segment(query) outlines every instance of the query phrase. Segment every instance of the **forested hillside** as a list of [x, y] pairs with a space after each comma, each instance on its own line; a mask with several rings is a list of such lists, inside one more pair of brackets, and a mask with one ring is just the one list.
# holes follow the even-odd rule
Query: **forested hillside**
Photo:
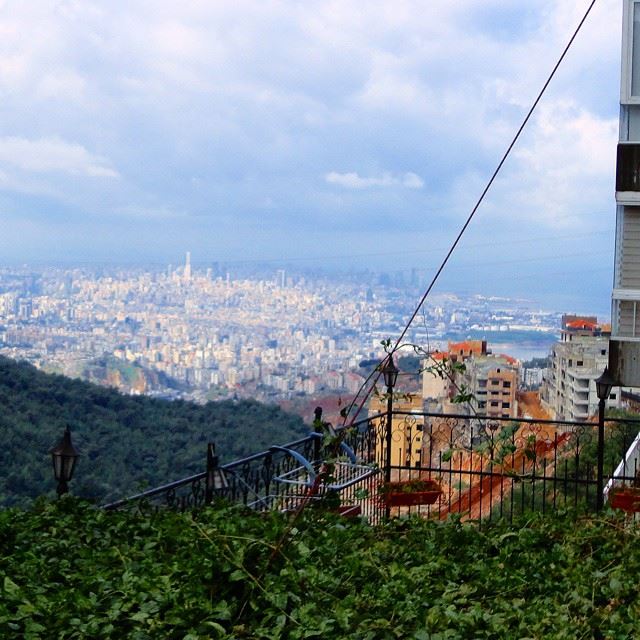
[[37, 496], [53, 492], [55, 488], [48, 451], [61, 436], [66, 425], [71, 428], [74, 443], [82, 452], [71, 487], [74, 494], [101, 502], [114, 499], [204, 470], [207, 441], [214, 441], [222, 460], [231, 460], [296, 438], [309, 431], [300, 418], [283, 412], [276, 406], [264, 405], [254, 401], [228, 401], [209, 403], [203, 406], [183, 401], [166, 401], [140, 396], [125, 396], [114, 390], [57, 375], [46, 374], [27, 364], [0, 357], [0, 506], [25, 504]]

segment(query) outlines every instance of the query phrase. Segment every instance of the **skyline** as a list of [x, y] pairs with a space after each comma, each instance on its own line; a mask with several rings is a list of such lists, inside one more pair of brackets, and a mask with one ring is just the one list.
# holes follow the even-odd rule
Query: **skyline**
[[[362, 363], [383, 357], [383, 341], [399, 332], [413, 306], [418, 274], [413, 273], [411, 283], [395, 274], [362, 274], [341, 279], [292, 274], [282, 269], [247, 278], [213, 265], [205, 271], [192, 268], [189, 260], [182, 265], [152, 272], [145, 269], [56, 269], [11, 271], [0, 269], [0, 355], [29, 362], [50, 371], [114, 386], [124, 391], [203, 401], [236, 395], [266, 400], [313, 396], [331, 389], [356, 394], [365, 380]], [[562, 314], [518, 300], [446, 295], [435, 295], [407, 334], [398, 355], [416, 356], [412, 344], [431, 352], [447, 349], [449, 342], [480, 338], [490, 344], [493, 351], [526, 360], [547, 355], [556, 338]]]
[[[352, 268], [341, 270], [327, 269], [324, 264], [311, 265], [285, 264], [279, 262], [233, 261], [228, 262], [191, 260], [191, 252], [186, 252], [182, 259], [173, 263], [133, 261], [115, 263], [103, 262], [37, 262], [9, 264], [0, 264], [0, 281], [4, 275], [9, 278], [31, 276], [37, 279], [54, 272], [64, 273], [73, 278], [77, 276], [98, 278], [109, 277], [121, 278], [134, 273], [155, 276], [170, 273], [179, 274], [184, 272], [188, 254], [191, 275], [213, 280], [228, 278], [232, 281], [278, 282], [287, 277], [288, 286], [295, 286], [306, 281], [322, 281], [328, 286], [350, 283], [371, 290], [372, 294], [394, 291], [396, 295], [405, 298], [407, 319], [425, 288], [427, 279], [431, 275], [428, 270], [415, 267], [400, 269], [382, 265], [378, 268]], [[565, 292], [557, 295], [549, 294], [539, 297], [525, 291], [519, 295], [504, 295], [486, 286], [477, 288], [469, 286], [447, 289], [437, 286], [425, 302], [426, 307], [439, 304], [442, 299], [448, 299], [452, 296], [493, 302], [498, 305], [505, 302], [529, 305], [541, 311], [582, 315], [596, 315], [601, 322], [610, 322], [610, 309], [608, 301], [581, 300], [580, 296], [573, 296]], [[11, 291], [11, 287], [0, 287], [0, 294]]]
[[[523, 6], [513, 2], [374, 3], [365, 9], [355, 3], [222, 3], [130, 3], [117, 11], [103, 3], [3, 3], [1, 16], [0, 83], [4, 106], [0, 142], [0, 251], [4, 262], [129, 262], [178, 263], [190, 249], [195, 264], [214, 261], [320, 264], [329, 270], [419, 268], [434, 272], [588, 3], [555, 3], [542, 0]], [[608, 308], [612, 277], [615, 209], [613, 193], [619, 93], [620, 2], [599, 1], [447, 269], [438, 287], [508, 295], [571, 296], [583, 307]]]

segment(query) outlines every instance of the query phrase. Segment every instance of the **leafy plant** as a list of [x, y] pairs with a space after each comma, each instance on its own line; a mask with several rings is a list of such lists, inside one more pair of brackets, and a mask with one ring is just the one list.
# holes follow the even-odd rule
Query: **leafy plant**
[[[71, 638], [175, 638], [196, 640], [336, 638], [441, 640], [459, 638], [567, 640], [578, 638], [636, 638], [640, 607], [637, 576], [640, 571], [640, 531], [613, 514], [591, 517], [533, 515], [512, 525], [497, 523], [479, 529], [456, 520], [442, 523], [418, 519], [398, 519], [378, 527], [309, 509], [294, 521], [279, 513], [257, 514], [221, 505], [201, 512], [196, 519], [167, 512], [145, 517], [103, 512], [70, 497], [51, 503], [39, 502], [33, 510], [8, 509], [0, 512], [0, 638]], [[278, 542], [288, 528], [288, 545], [278, 548]]]

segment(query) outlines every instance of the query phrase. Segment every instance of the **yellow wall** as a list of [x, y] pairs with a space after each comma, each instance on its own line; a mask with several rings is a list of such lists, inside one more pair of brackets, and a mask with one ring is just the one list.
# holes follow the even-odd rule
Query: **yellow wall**
[[[391, 466], [419, 467], [422, 460], [423, 427], [424, 419], [422, 415], [394, 415], [392, 422]], [[422, 412], [422, 397], [417, 393], [410, 399], [394, 398], [393, 407], [394, 411]], [[384, 467], [386, 463], [386, 443], [385, 434], [381, 433], [376, 440], [376, 461], [380, 467]], [[369, 407], [370, 415], [375, 415], [386, 412], [387, 406], [386, 396], [372, 398]], [[379, 424], [375, 428], [381, 428]]]

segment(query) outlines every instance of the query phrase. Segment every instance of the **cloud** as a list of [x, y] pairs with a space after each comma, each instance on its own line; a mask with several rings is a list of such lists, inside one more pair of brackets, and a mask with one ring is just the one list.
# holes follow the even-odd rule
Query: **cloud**
[[618, 125], [617, 118], [600, 117], [570, 100], [553, 100], [542, 106], [522, 144], [516, 148], [503, 174], [493, 204], [502, 209], [502, 216], [513, 216], [514, 206], [518, 208], [518, 219], [555, 229], [577, 227], [583, 230], [593, 227], [602, 228], [604, 212], [614, 209], [613, 194], [615, 179], [615, 155]]
[[[118, 249], [117, 236], [127, 236], [136, 256], [135, 242], [146, 237], [170, 254], [178, 233], [206, 250], [233, 258], [250, 244], [256, 251], [291, 255], [291, 236], [304, 236], [312, 247], [323, 232], [346, 254], [365, 234], [370, 249], [397, 240], [445, 247], [470, 209], [587, 6], [585, 0], [458, 0], [370, 0], [328, 0], [321, 2], [239, 0], [235, 2], [131, 0], [114, 11], [94, 0], [0, 2], [0, 99], [3, 103], [0, 136], [0, 183], [7, 206], [39, 223], [59, 205], [58, 226], [86, 219], [87, 244], [102, 243], [105, 253]], [[522, 241], [569, 224], [585, 230], [614, 225], [613, 178], [619, 87], [621, 1], [599, 0], [467, 233]], [[12, 247], [17, 257], [25, 246], [45, 257], [61, 243], [51, 234], [33, 232], [34, 241]], [[585, 257], [598, 248], [584, 244]]]
[[52, 173], [57, 172], [75, 175], [84, 175], [89, 177], [112, 178], [120, 177], [118, 173], [105, 158], [92, 154], [80, 144], [67, 142], [57, 137], [36, 139], [32, 140], [18, 137], [0, 138], [0, 165], [11, 166], [30, 173]]
[[396, 175], [386, 172], [377, 177], [362, 177], [356, 172], [341, 173], [335, 172], [330, 172], [325, 175], [326, 182], [330, 184], [335, 184], [350, 189], [362, 189], [382, 187], [382, 188], [393, 187], [400, 187], [412, 189], [420, 189], [424, 186], [424, 182], [416, 173], [408, 172], [400, 175]]

